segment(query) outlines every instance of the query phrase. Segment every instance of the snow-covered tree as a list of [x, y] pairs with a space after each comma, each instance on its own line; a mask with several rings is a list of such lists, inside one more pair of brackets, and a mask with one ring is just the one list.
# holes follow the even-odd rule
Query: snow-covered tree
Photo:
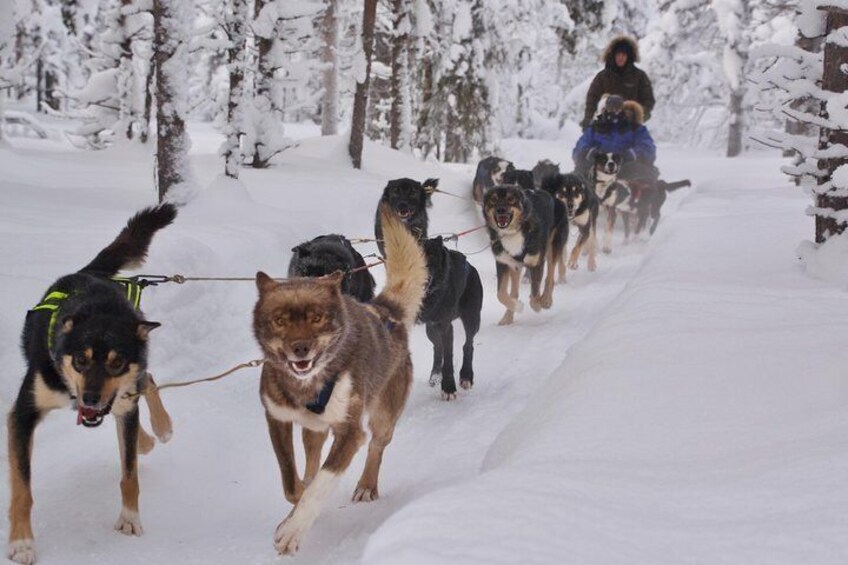
[[193, 24], [193, 7], [191, 3], [180, 0], [153, 0], [153, 47], [156, 72], [157, 144], [157, 182], [159, 198], [162, 202], [169, 193], [181, 199], [190, 188], [193, 182], [188, 157], [190, 142], [185, 123], [188, 98], [186, 78], [189, 74], [188, 62]]
[[745, 96], [747, 89], [747, 73], [750, 44], [749, 29], [752, 3], [747, 0], [711, 0], [712, 7], [716, 14], [719, 27], [724, 43], [722, 58], [724, 73], [729, 86], [729, 119], [727, 157], [739, 156], [743, 148], [743, 139], [747, 118], [747, 107]]
[[226, 124], [224, 128], [226, 139], [221, 149], [221, 153], [225, 161], [225, 175], [238, 180], [242, 157], [240, 142], [243, 131], [244, 93], [248, 15], [250, 6], [248, 0], [230, 0], [227, 11], [224, 28], [229, 41], [228, 52], [229, 92], [228, 96]]
[[390, 117], [391, 121], [390, 142], [392, 148], [405, 150], [409, 148], [411, 140], [411, 106], [409, 74], [409, 51], [412, 28], [412, 0], [391, 0], [393, 30], [391, 48], [391, 110]]
[[339, 89], [340, 55], [339, 20], [340, 16], [341, 0], [327, 0], [327, 6], [322, 21], [321, 27], [323, 40], [322, 55], [322, 61], [324, 66], [322, 82], [323, 90], [321, 101], [321, 127], [322, 135], [334, 135], [338, 133], [340, 93]]

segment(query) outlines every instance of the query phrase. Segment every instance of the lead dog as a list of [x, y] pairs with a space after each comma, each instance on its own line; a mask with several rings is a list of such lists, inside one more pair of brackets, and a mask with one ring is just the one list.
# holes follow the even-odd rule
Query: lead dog
[[629, 187], [626, 183], [618, 181], [618, 176], [623, 160], [622, 156], [616, 153], [608, 152], [596, 154], [590, 174], [593, 187], [600, 204], [607, 211], [607, 218], [602, 249], [604, 253], [611, 253], [612, 249], [611, 243], [613, 230], [618, 213], [621, 212], [624, 224], [625, 239], [629, 239], [629, 220], [633, 211], [629, 201], [631, 194]]
[[128, 298], [135, 298], [137, 290], [128, 290], [112, 279], [120, 270], [142, 265], [154, 233], [173, 222], [177, 211], [170, 203], [140, 211], [132, 218], [114, 241], [78, 272], [60, 278], [50, 287], [39, 305], [28, 311], [22, 337], [23, 350], [28, 366], [20, 391], [7, 419], [9, 473], [11, 496], [9, 512], [10, 527], [7, 557], [18, 563], [29, 564], [35, 561], [32, 525], [31, 462], [34, 431], [37, 425], [49, 411], [71, 405], [77, 410], [77, 423], [90, 427], [99, 426], [111, 411], [117, 424], [122, 474], [120, 484], [122, 508], [114, 529], [128, 535], [143, 534], [138, 507], [139, 489], [137, 469], [137, 452], [151, 450], [153, 441], [139, 426], [138, 393], [145, 395], [149, 405], [154, 431], [163, 443], [171, 437], [171, 423], [146, 371], [148, 334], [160, 323], [147, 321]]
[[541, 282], [546, 261], [552, 262], [554, 226], [554, 200], [548, 193], [534, 190], [525, 190], [516, 185], [494, 187], [485, 196], [483, 210], [491, 243], [491, 248], [495, 258], [498, 284], [498, 299], [507, 309], [498, 325], [513, 324], [515, 312], [522, 312], [523, 305], [518, 298], [521, 267], [527, 267], [530, 273], [531, 285], [530, 305], [535, 312], [552, 306], [553, 280], [553, 269], [548, 269], [544, 290], [540, 295]]
[[[372, 501], [378, 497], [378, 477], [384, 448], [390, 443], [396, 423], [403, 410], [413, 377], [407, 338], [422, 302], [427, 275], [426, 260], [416, 239], [385, 205], [380, 210], [386, 254], [386, 287], [369, 305], [341, 293], [341, 272], [320, 279], [291, 279], [279, 284], [260, 271], [256, 278], [259, 295], [253, 318], [254, 334], [266, 357], [259, 387], [271, 440], [279, 464], [285, 497], [295, 506], [275, 530], [274, 543], [279, 554], [294, 554], [338, 481], [365, 440], [362, 417], [368, 413], [371, 436], [365, 467], [353, 495], [353, 501]], [[302, 425], [307, 464], [302, 481], [298, 473], [293, 448], [293, 422]], [[321, 449], [330, 430], [335, 438], [325, 461], [321, 464]]]

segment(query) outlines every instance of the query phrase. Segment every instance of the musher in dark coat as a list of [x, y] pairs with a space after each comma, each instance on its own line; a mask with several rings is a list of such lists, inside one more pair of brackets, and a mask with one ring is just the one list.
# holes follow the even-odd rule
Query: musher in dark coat
[[603, 94], [616, 94], [627, 100], [633, 100], [641, 105], [645, 114], [644, 121], [648, 120], [655, 104], [655, 100], [651, 83], [646, 73], [634, 65], [639, 59], [638, 45], [634, 39], [626, 36], [620, 36], [613, 39], [605, 49], [603, 57], [605, 68], [596, 75], [591, 84], [587, 94], [585, 115], [580, 125], [585, 129], [591, 124], [597, 112], [598, 104]]

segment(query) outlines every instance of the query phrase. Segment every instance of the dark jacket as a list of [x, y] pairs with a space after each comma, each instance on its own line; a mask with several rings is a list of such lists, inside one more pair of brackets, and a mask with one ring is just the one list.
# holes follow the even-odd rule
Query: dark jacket
[[[621, 96], [626, 100], [632, 100], [637, 102], [643, 107], [645, 114], [645, 120], [649, 119], [652, 110], [655, 104], [654, 94], [650, 80], [645, 72], [635, 66], [639, 59], [638, 46], [634, 40], [625, 36], [620, 36], [612, 40], [607, 46], [604, 53], [605, 68], [597, 74], [591, 84], [587, 94], [585, 114], [581, 126], [585, 128], [590, 125], [597, 111], [599, 101], [604, 94], [616, 94]], [[624, 68], [616, 67], [614, 58], [615, 52], [621, 49], [625, 50], [628, 54], [628, 61]]]

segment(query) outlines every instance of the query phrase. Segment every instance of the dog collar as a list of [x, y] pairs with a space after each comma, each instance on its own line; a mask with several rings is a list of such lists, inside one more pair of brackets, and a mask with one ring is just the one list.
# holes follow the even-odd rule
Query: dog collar
[[323, 414], [329, 401], [335, 386], [338, 376], [335, 376], [326, 382], [316, 398], [311, 402], [305, 405], [306, 409], [318, 415]]

